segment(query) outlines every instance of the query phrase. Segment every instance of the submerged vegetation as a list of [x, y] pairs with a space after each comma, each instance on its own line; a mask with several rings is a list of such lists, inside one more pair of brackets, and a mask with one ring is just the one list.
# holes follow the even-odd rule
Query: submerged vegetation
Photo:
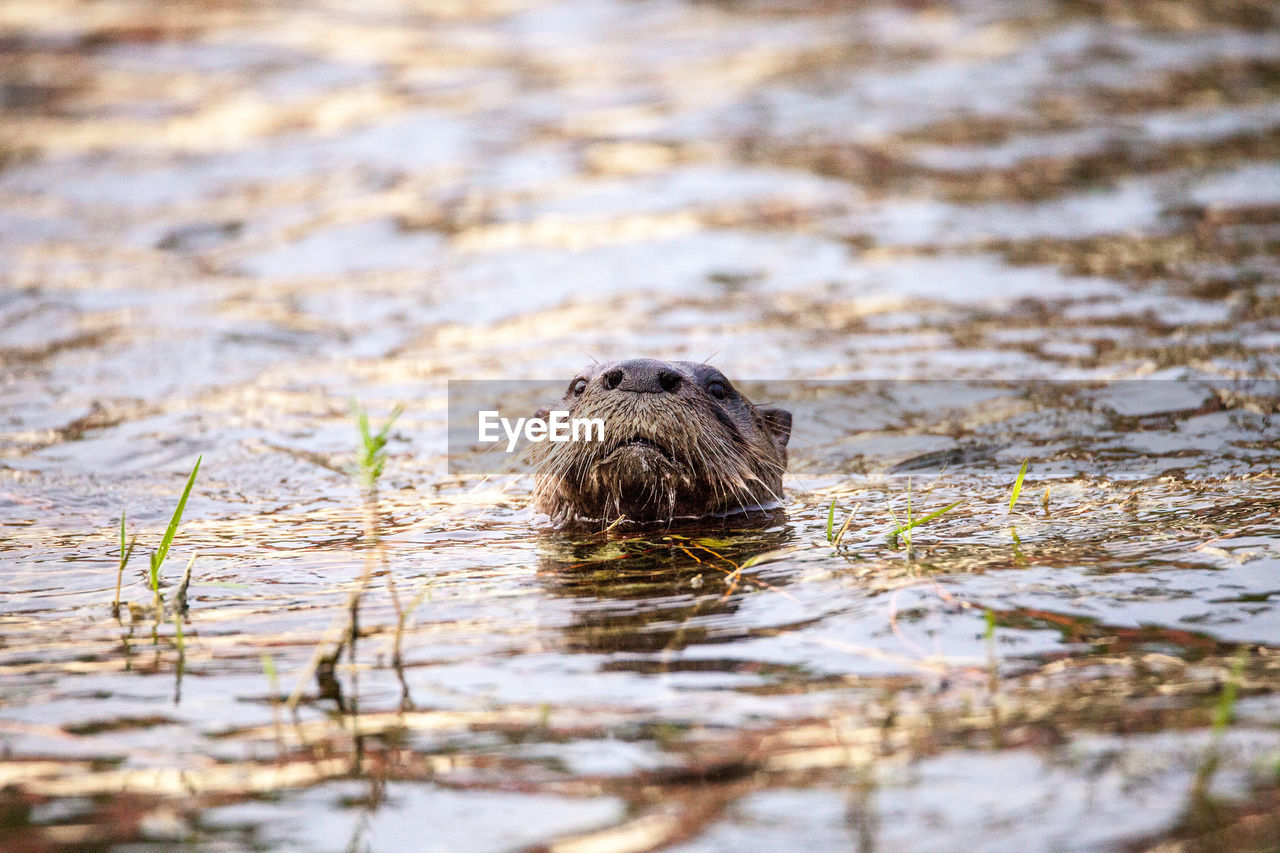
[[382, 568], [396, 616], [397, 626], [394, 636], [393, 662], [398, 671], [402, 660], [401, 642], [407, 616], [402, 608], [394, 577], [381, 542], [378, 487], [387, 459], [387, 445], [392, 427], [403, 411], [401, 404], [395, 406], [379, 430], [374, 433], [366, 409], [353, 400], [350, 404], [351, 417], [357, 428], [359, 440], [355, 462], [349, 471], [361, 486], [365, 549], [361, 574], [347, 596], [347, 604], [342, 614], [334, 618], [325, 634], [316, 645], [310, 659], [300, 672], [284, 706], [291, 712], [295, 712], [312, 677], [317, 679], [318, 695], [336, 699], [340, 708], [354, 714], [359, 712], [354, 697], [345, 700], [335, 676], [337, 664], [344, 651], [348, 652], [353, 672], [356, 665], [356, 649], [360, 634], [360, 611], [362, 602], [377, 569]]

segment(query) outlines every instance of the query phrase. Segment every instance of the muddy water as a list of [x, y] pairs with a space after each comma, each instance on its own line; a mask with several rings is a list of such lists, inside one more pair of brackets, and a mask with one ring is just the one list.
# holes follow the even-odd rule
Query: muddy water
[[[1265, 850], [1279, 832], [1280, 537], [1275, 388], [1230, 383], [1276, 377], [1280, 362], [1280, 24], [1270, 3], [467, 3], [165, 4], [71, 1], [0, 5], [0, 847], [242, 850], [766, 850], [1131, 849], [1173, 841]], [[528, 481], [446, 473], [446, 379], [566, 379], [586, 358], [714, 358], [730, 377], [792, 381], [798, 419], [786, 517], [755, 530], [569, 536], [545, 530], [527, 507]], [[1150, 379], [1068, 393], [945, 395], [906, 383], [876, 416], [820, 379]], [[162, 579], [169, 599], [194, 554], [186, 616], [156, 618], [145, 568], [197, 455], [204, 462]], [[380, 419], [402, 402], [374, 512], [353, 477], [352, 396]], [[911, 495], [915, 515], [962, 503], [896, 544], [886, 537]], [[113, 617], [120, 511], [138, 544]], [[825, 534], [831, 499], [849, 526], [836, 549]], [[1005, 509], [1022, 458], [1030, 468], [1016, 512]], [[355, 599], [358, 641], [339, 642]]]

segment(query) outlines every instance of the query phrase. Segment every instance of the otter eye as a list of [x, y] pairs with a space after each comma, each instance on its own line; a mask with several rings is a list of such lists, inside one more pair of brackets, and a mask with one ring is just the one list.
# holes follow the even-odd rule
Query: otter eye
[[582, 378], [578, 378], [571, 384], [570, 391], [575, 398], [581, 396], [585, 391], [587, 384], [587, 380]]
[[707, 385], [707, 391], [715, 398], [719, 400], [725, 399], [727, 395], [727, 390], [724, 384], [718, 381], [713, 381]]

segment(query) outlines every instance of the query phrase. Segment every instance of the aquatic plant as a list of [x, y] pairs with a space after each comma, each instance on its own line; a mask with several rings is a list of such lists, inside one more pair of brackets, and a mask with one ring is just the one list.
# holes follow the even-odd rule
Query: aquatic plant
[[839, 548], [840, 543], [849, 527], [855, 514], [861, 505], [857, 505], [850, 513], [837, 531], [834, 526], [836, 503], [837, 499], [833, 498], [830, 505], [828, 513], [826, 531], [826, 540], [834, 547]]
[[[189, 475], [182, 493], [157, 550], [151, 555], [148, 576], [149, 585], [159, 606], [162, 602], [158, 587], [163, 566], [175, 537], [202, 461], [201, 454]], [[118, 616], [119, 612], [122, 577], [136, 543], [136, 536], [126, 545], [126, 512], [122, 510], [119, 528], [119, 538], [120, 550], [115, 598], [113, 602], [113, 613]], [[180, 591], [180, 598], [185, 599], [185, 593], [192, 566], [189, 562]]]
[[113, 616], [119, 616], [121, 590], [124, 571], [131, 557], [133, 548], [136, 543], [136, 536], [126, 545], [126, 512], [122, 510], [119, 527], [119, 558], [117, 580], [112, 609]]
[[1233, 719], [1239, 685], [1247, 659], [1247, 650], [1242, 647], [1238, 652], [1233, 662], [1214, 711], [1212, 726], [1212, 732], [1215, 738], [1219, 738]]
[[997, 617], [995, 611], [989, 608], [984, 608], [984, 620], [985, 626], [983, 634], [986, 646], [987, 660], [987, 685], [990, 697], [991, 737], [991, 745], [993, 749], [1000, 749], [1003, 745], [1001, 710], [999, 698], [1000, 689], [999, 660], [996, 649], [996, 639]]
[[896, 546], [897, 540], [901, 537], [907, 550], [911, 551], [911, 532], [914, 528], [924, 525], [961, 505], [962, 501], [958, 501], [934, 511], [920, 518], [914, 518], [910, 482], [908, 480], [907, 495], [907, 518], [905, 523], [901, 522], [890, 504], [888, 509], [895, 526], [887, 535], [888, 541]]
[[393, 409], [388, 418], [377, 433], [371, 432], [367, 411], [352, 398], [350, 405], [352, 415], [356, 422], [361, 441], [354, 473], [365, 490], [369, 492], [375, 491], [386, 462], [386, 446], [391, 428], [403, 410], [403, 405], [397, 404]]
[[849, 514], [845, 521], [836, 534], [834, 539], [831, 544], [838, 549], [841, 542], [852, 521], [854, 516], [861, 507], [861, 504], [857, 504]]
[[[353, 397], [349, 407], [357, 428], [359, 439], [355, 463], [350, 470], [364, 491], [365, 538], [367, 543], [376, 547], [367, 552], [361, 574], [349, 594], [343, 616], [335, 616], [313, 650], [311, 658], [299, 674], [293, 688], [283, 706], [294, 714], [307, 683], [321, 672], [322, 665], [331, 667], [346, 648], [354, 665], [360, 605], [373, 577], [375, 566], [380, 558], [385, 566], [386, 560], [380, 544], [377, 486], [384, 470], [387, 457], [386, 448], [392, 426], [403, 410], [403, 404], [397, 404], [376, 434], [371, 427], [367, 411]], [[406, 619], [391, 572], [386, 571], [388, 588], [399, 625]], [[396, 631], [393, 662], [399, 667], [402, 660], [400, 641], [402, 632]]]
[[1012, 488], [1008, 504], [1008, 511], [1012, 512], [1021, 492], [1025, 475], [1027, 471], [1029, 462], [1029, 458], [1024, 458]]
[[1229, 823], [1229, 816], [1212, 794], [1212, 780], [1222, 761], [1221, 739], [1234, 717], [1239, 686], [1248, 655], [1247, 648], [1240, 647], [1228, 672], [1212, 714], [1210, 741], [1193, 777], [1185, 813], [1181, 821], [1181, 829], [1211, 842]]
[[157, 587], [159, 575], [175, 535], [202, 461], [202, 454], [197, 460], [195, 465], [189, 476], [184, 489], [157, 551], [151, 557], [150, 575], [153, 590]]

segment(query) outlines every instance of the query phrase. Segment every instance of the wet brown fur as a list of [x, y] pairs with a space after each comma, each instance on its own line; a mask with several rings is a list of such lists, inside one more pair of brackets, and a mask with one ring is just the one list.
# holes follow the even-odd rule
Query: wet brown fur
[[[756, 406], [742, 396], [716, 368], [693, 362], [661, 362], [639, 359], [592, 365], [577, 376], [556, 408], [569, 411], [571, 418], [601, 418], [604, 422], [604, 441], [541, 442], [532, 448], [535, 471], [534, 504], [558, 523], [624, 521], [646, 523], [731, 514], [779, 506], [792, 416], [784, 410]], [[674, 388], [670, 391], [651, 383], [642, 390], [609, 384], [627, 369], [651, 378], [659, 371]], [[724, 399], [714, 396], [723, 389]]]

